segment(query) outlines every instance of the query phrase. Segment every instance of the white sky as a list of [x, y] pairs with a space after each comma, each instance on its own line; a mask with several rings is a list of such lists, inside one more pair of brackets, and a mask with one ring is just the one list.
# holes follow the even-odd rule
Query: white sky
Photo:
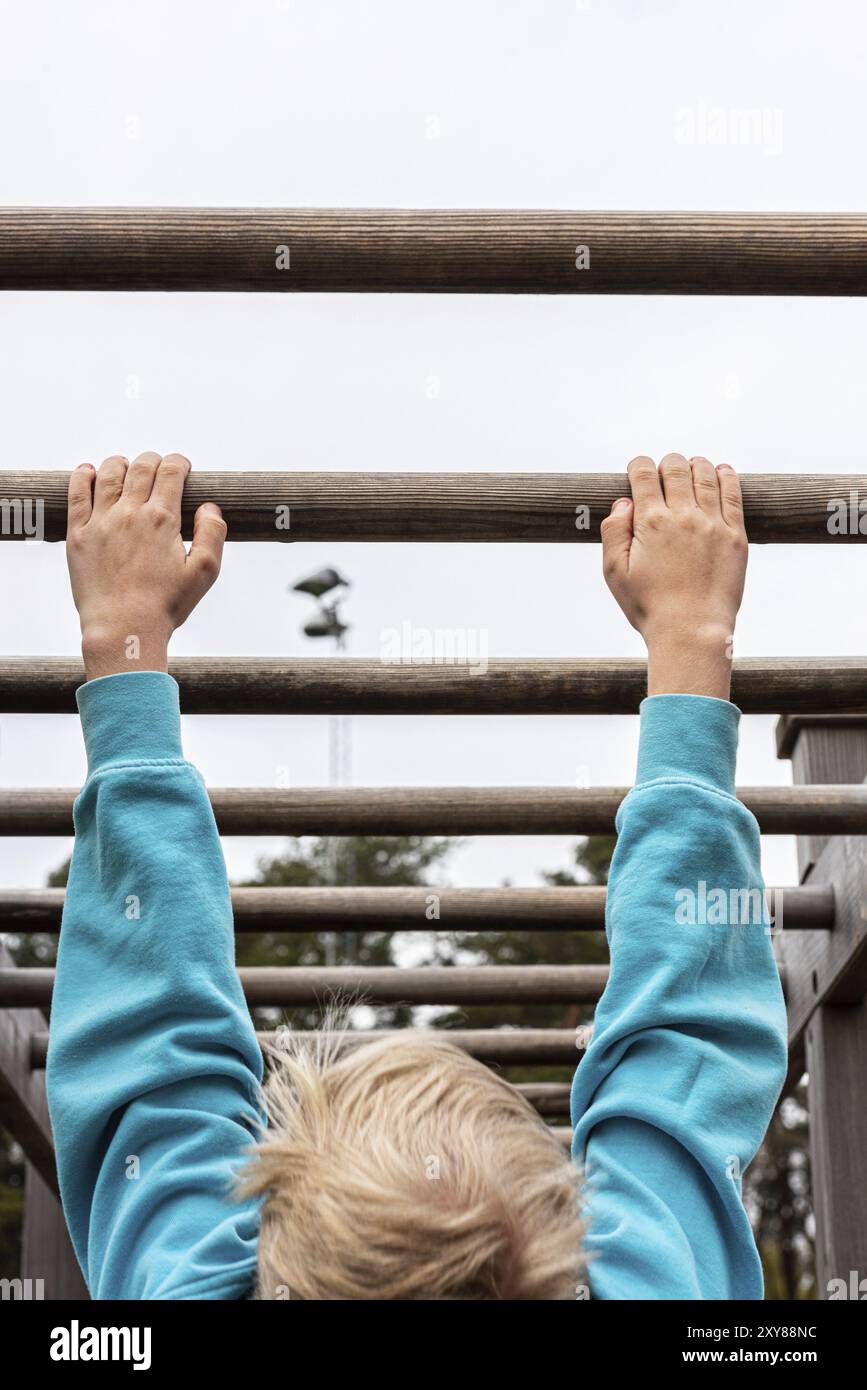
[[[863, 61], [867, 11], [850, 3], [654, 3], [559, 0], [330, 3], [263, 0], [44, 0], [38, 5], [0, 2], [0, 201], [7, 204], [865, 210]], [[65, 468], [115, 452], [183, 450], [202, 469], [618, 471], [635, 453], [699, 452], [747, 471], [866, 471], [863, 411], [867, 310], [862, 300], [11, 294], [0, 296], [0, 468]], [[285, 585], [326, 562], [351, 575], [352, 653], [378, 655], [383, 627], [486, 628], [492, 656], [641, 655], [640, 643], [606, 593], [597, 546], [344, 545], [230, 546], [219, 586], [174, 641], [174, 654], [314, 654], [298, 629], [308, 609]], [[637, 731], [635, 718], [484, 718], [364, 718], [353, 721], [355, 784], [574, 784], [578, 766], [598, 785], [632, 780]], [[863, 654], [864, 562], [860, 547], [753, 548], [738, 643], [739, 655]], [[286, 764], [296, 785], [327, 781], [326, 718], [198, 718], [185, 720], [185, 747], [211, 784], [271, 785]], [[12, 654], [74, 654], [78, 639], [61, 546], [0, 546], [1, 651]], [[85, 771], [80, 735], [73, 717], [4, 716], [0, 730], [0, 784], [76, 785]], [[537, 838], [472, 840], [452, 861], [454, 883], [536, 882], [539, 869], [565, 863], [570, 840]], [[677, 137], [685, 108], [699, 123], [717, 108], [760, 112], [768, 138], [757, 143], [687, 144]], [[0, 845], [0, 885], [36, 886], [70, 848], [57, 840], [9, 840]], [[787, 782], [790, 768], [775, 759], [772, 718], [744, 719], [738, 779], [743, 783]], [[764, 840], [767, 880], [795, 881], [792, 842]], [[224, 841], [233, 876], [281, 842]], [[440, 398], [428, 399], [428, 377], [440, 378]]]

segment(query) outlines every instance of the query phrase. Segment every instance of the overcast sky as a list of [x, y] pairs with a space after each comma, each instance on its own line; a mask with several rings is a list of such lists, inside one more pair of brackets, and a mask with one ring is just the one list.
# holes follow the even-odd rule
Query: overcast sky
[[[474, 1], [343, 0], [46, 0], [33, 4], [0, 2], [0, 199], [4, 204], [443, 207], [864, 211], [864, 62], [867, 10], [851, 3], [596, 0]], [[864, 432], [866, 308], [862, 300], [563, 297], [50, 294], [0, 296], [0, 468], [65, 468], [115, 452], [184, 451], [200, 469], [620, 471], [635, 453], [696, 452], [746, 471], [866, 471]], [[598, 546], [229, 545], [221, 581], [173, 643], [174, 654], [319, 655], [299, 630], [308, 610], [286, 585], [328, 562], [351, 576], [351, 653], [379, 655], [382, 629], [400, 626], [484, 629], [494, 656], [640, 656], [641, 645], [604, 588]], [[636, 718], [358, 718], [352, 722], [355, 784], [628, 783], [634, 773]], [[842, 546], [753, 548], [736, 649], [741, 656], [863, 654], [867, 554]], [[273, 785], [287, 766], [294, 785], [324, 784], [329, 776], [327, 718], [196, 718], [185, 719], [185, 748], [212, 785]], [[60, 545], [0, 545], [0, 649], [7, 654], [76, 654], [78, 633]], [[0, 729], [0, 783], [77, 786], [85, 771], [80, 733], [73, 717], [5, 716]], [[467, 841], [449, 867], [455, 884], [537, 883], [539, 870], [566, 862], [570, 840], [537, 838]], [[7, 840], [0, 847], [0, 885], [37, 886], [69, 850], [68, 842]], [[775, 760], [772, 718], [743, 720], [739, 782], [788, 782], [790, 766]], [[767, 881], [795, 882], [793, 842], [764, 839]], [[280, 841], [224, 840], [231, 874], [241, 876]]]

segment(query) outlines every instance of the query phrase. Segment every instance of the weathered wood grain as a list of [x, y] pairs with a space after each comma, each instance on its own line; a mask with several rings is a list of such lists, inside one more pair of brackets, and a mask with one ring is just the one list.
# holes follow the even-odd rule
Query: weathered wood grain
[[[216, 501], [224, 512], [230, 541], [576, 543], [600, 541], [599, 525], [618, 497], [631, 495], [626, 473], [486, 473], [244, 472], [193, 472], [185, 486], [182, 529], [189, 539], [194, 511], [204, 501]], [[867, 474], [742, 474], [745, 522], [752, 543], [860, 543], [867, 539]], [[65, 537], [68, 471], [0, 471], [0, 540], [21, 540], [29, 536], [52, 541]]]
[[[40, 1280], [39, 1288], [46, 1301], [89, 1301], [89, 1294], [70, 1237], [57, 1191], [46, 1183], [33, 1162], [28, 1160], [25, 1165], [25, 1195], [21, 1239], [21, 1258], [20, 1269], [22, 1279]], [[34, 1082], [44, 1082], [44, 1077], [32, 1073]]]
[[[6, 207], [0, 213], [0, 290], [106, 290], [552, 294], [862, 295], [867, 292], [867, 216], [857, 213], [620, 212], [547, 210]], [[589, 249], [589, 264], [576, 268], [578, 247]]]

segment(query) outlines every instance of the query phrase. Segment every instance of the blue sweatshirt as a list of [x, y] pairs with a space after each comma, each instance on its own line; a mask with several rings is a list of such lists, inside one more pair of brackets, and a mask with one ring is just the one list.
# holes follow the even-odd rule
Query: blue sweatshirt
[[[256, 1266], [257, 1205], [230, 1200], [229, 1189], [261, 1115], [261, 1057], [235, 969], [230, 894], [213, 814], [199, 773], [182, 758], [178, 687], [169, 676], [144, 671], [89, 682], [78, 693], [89, 775], [75, 806], [76, 839], [62, 927], [52, 1008], [47, 1080], [64, 1212], [94, 1299], [238, 1300], [251, 1292]], [[638, 783], [620, 808], [606, 919], [613, 966], [589, 1048], [576, 1074], [572, 1097], [576, 1155], [585, 1163], [587, 1247], [594, 1298], [761, 1298], [761, 1270], [740, 1194], [740, 1175], [759, 1145], [781, 1088], [786, 1066], [785, 1013], [768, 935], [762, 926], [682, 925], [691, 890], [761, 887], [756, 821], [733, 797], [738, 711], [724, 701], [666, 695], [643, 702]]]

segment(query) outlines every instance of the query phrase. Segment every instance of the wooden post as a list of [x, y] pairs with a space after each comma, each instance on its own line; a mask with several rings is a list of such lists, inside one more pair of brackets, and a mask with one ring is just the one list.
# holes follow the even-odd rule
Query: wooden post
[[[833, 884], [836, 898], [835, 926], [831, 932], [782, 933], [777, 946], [787, 974], [791, 1041], [796, 1050], [805, 1033], [813, 1199], [816, 1227], [817, 1292], [820, 1298], [837, 1297], [867, 1275], [867, 1185], [864, 1180], [863, 1157], [867, 1147], [867, 1109], [863, 1101], [864, 1078], [867, 1073], [867, 848], [863, 839], [826, 840], [813, 836], [798, 838], [800, 881], [817, 885]], [[796, 782], [861, 782], [867, 775], [867, 721], [826, 716], [810, 719], [787, 717], [778, 726], [778, 755], [791, 758]]]
[[29, 1161], [26, 1165], [24, 1219], [22, 1232], [21, 1277], [33, 1281], [32, 1288], [39, 1289], [45, 1301], [89, 1300], [89, 1293], [72, 1246], [59, 1200]]
[[[57, 1194], [57, 1179], [46, 1094], [44, 1073], [33, 1068], [33, 1042], [45, 1028], [45, 1016], [37, 1009], [0, 1009], [0, 1120], [27, 1155], [25, 1174], [25, 1209], [22, 1239], [21, 1278], [32, 1280], [31, 1297], [55, 1300], [87, 1298], [87, 1290], [70, 1241]], [[11, 976], [17, 970], [12, 955], [0, 941], [0, 969]]]

